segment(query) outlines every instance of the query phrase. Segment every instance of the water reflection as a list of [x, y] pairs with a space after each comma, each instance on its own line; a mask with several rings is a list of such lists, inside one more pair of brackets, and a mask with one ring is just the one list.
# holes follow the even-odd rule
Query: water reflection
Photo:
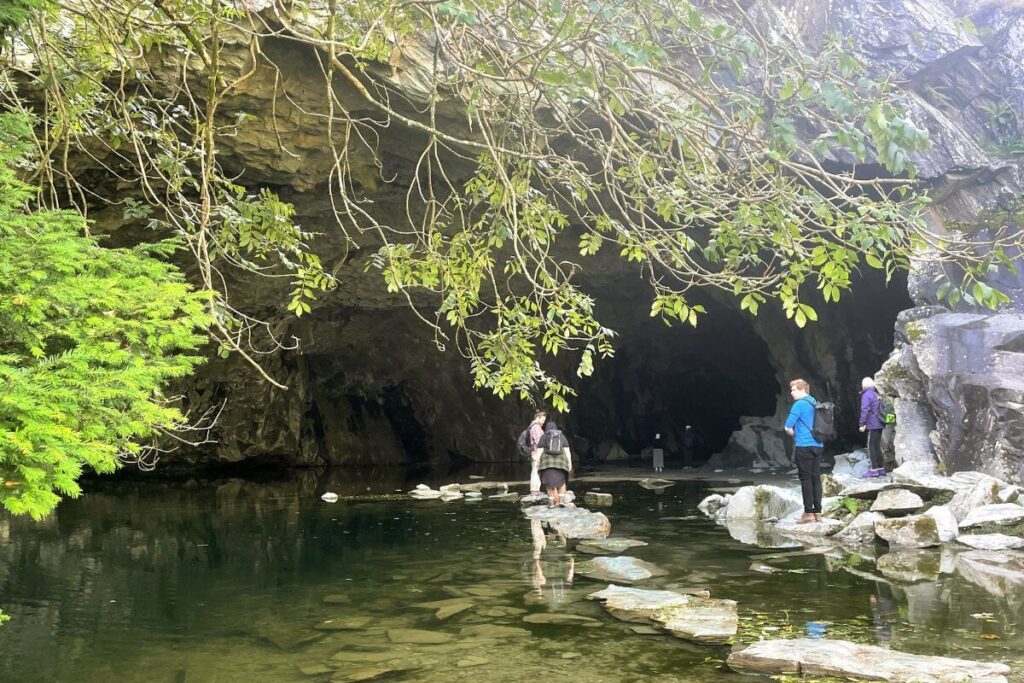
[[[20, 655], [0, 657], [0, 681], [328, 681], [371, 671], [404, 679], [518, 680], [551, 674], [544, 662], [570, 655], [575, 680], [656, 680], [729, 681], [714, 661], [726, 652], [665, 637], [638, 636], [585, 596], [605, 586], [575, 575], [574, 545], [524, 518], [516, 505], [496, 501], [444, 503], [383, 496], [419, 483], [448, 484], [449, 477], [421, 478], [404, 472], [344, 477], [308, 471], [280, 481], [109, 483], [63, 505], [43, 523], [0, 517], [0, 605], [15, 619], [0, 629], [0, 651]], [[828, 636], [889, 643], [894, 649], [986, 659], [1014, 660], [1023, 644], [1016, 630], [1024, 604], [1024, 569], [1019, 554], [982, 551], [870, 551], [827, 547], [806, 551], [761, 529], [727, 531], [693, 514], [706, 489], [699, 485], [679, 485], [659, 495], [633, 484], [601, 485], [616, 501], [608, 510], [615, 535], [648, 542], [630, 552], [671, 572], [641, 587], [709, 591], [713, 596], [738, 600], [742, 616], [769, 637], [805, 632], [807, 623], [824, 623]], [[317, 499], [324, 490], [361, 495], [330, 505]], [[770, 575], [750, 571], [754, 559], [775, 569]], [[770, 554], [749, 543], [784, 549]], [[743, 637], [761, 636], [750, 626]]]

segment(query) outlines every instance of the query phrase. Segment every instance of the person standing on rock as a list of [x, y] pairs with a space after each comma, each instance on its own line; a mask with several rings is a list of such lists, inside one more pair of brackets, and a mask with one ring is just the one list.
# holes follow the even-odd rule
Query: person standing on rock
[[571, 455], [567, 438], [558, 428], [554, 421], [547, 421], [543, 433], [534, 452], [534, 458], [538, 462], [539, 476], [553, 506], [558, 506], [561, 502], [561, 498], [566, 492], [566, 486], [568, 474], [572, 469]]
[[804, 513], [797, 522], [801, 524], [820, 521], [822, 492], [820, 467], [823, 450], [823, 444], [814, 437], [812, 431], [814, 423], [814, 407], [818, 402], [809, 394], [810, 386], [804, 379], [794, 379], [789, 384], [791, 396], [794, 400], [785, 424], [786, 433], [794, 437], [795, 447], [795, 457], [804, 505]]
[[880, 400], [871, 377], [865, 377], [862, 381], [862, 389], [860, 405], [859, 430], [867, 433], [867, 445], [871, 467], [865, 476], [870, 477], [885, 476], [885, 470], [881, 446], [882, 434], [885, 427]]
[[531, 458], [530, 491], [531, 495], [538, 494], [541, 492], [541, 481], [539, 475], [538, 461], [539, 461], [538, 447], [540, 440], [544, 432], [544, 426], [546, 419], [546, 413], [542, 410], [536, 410], [534, 418], [529, 427], [529, 434]]

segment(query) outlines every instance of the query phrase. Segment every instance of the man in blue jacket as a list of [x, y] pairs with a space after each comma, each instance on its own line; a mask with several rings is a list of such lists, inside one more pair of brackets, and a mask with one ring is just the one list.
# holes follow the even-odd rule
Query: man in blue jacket
[[795, 379], [789, 383], [791, 395], [794, 400], [785, 424], [785, 431], [795, 440], [795, 458], [799, 476], [804, 506], [804, 513], [796, 523], [800, 524], [821, 521], [821, 504], [822, 494], [820, 465], [824, 445], [813, 436], [812, 429], [814, 422], [814, 407], [817, 402], [809, 393], [810, 385], [804, 379]]
[[881, 447], [882, 432], [885, 426], [883, 419], [881, 406], [878, 394], [871, 377], [865, 377], [862, 381], [862, 390], [860, 406], [859, 428], [861, 432], [867, 432], [867, 444], [871, 467], [865, 475], [867, 477], [878, 477], [886, 475]]

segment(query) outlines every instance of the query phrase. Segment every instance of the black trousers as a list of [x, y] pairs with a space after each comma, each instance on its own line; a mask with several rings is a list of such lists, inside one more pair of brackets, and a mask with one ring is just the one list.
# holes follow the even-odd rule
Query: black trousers
[[821, 513], [822, 488], [821, 483], [821, 459], [823, 447], [795, 447], [795, 457], [801, 488], [805, 513]]
[[880, 469], [884, 467], [884, 462], [881, 447], [882, 429], [877, 430], [867, 430], [867, 447], [872, 469]]

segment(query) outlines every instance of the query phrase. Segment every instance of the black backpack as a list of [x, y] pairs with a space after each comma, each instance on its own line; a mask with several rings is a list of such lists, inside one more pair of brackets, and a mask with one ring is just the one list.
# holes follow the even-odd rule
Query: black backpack
[[811, 427], [811, 434], [818, 441], [823, 443], [834, 439], [836, 435], [835, 418], [835, 407], [833, 403], [829, 402], [819, 402], [814, 405], [814, 412], [813, 423]]
[[563, 449], [567, 446], [566, 438], [562, 432], [558, 430], [554, 430], [546, 432], [542, 441], [545, 453], [553, 455], [561, 454]]
[[530, 435], [530, 429], [528, 428], [521, 432], [516, 441], [517, 452], [522, 456], [529, 459], [532, 455]]

